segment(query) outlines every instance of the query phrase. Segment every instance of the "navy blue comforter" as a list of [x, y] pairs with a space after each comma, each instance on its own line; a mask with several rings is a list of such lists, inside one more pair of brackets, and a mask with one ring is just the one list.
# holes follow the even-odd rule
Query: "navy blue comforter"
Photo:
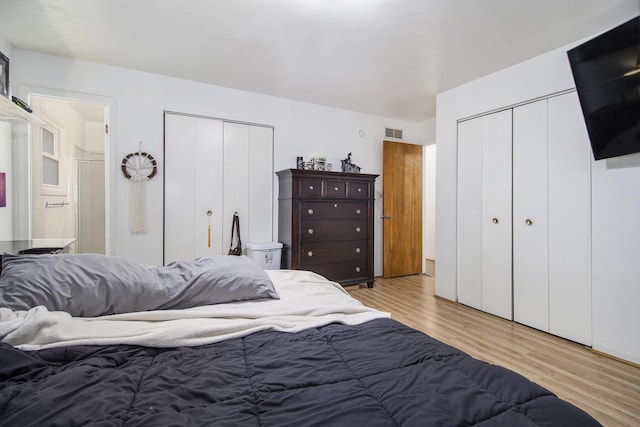
[[80, 346], [25, 352], [0, 343], [0, 426], [9, 425], [188, 426], [380, 426], [590, 426], [599, 424], [585, 413], [514, 372], [479, 361], [422, 333], [388, 319], [379, 319], [357, 326], [334, 324], [293, 334], [269, 331], [205, 346], [162, 349], [133, 346]]

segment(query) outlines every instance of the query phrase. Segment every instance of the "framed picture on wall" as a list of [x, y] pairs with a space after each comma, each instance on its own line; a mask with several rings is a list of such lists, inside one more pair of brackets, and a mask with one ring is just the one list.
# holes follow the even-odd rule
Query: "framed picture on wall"
[[0, 51], [0, 95], [10, 100], [9, 71], [9, 58]]

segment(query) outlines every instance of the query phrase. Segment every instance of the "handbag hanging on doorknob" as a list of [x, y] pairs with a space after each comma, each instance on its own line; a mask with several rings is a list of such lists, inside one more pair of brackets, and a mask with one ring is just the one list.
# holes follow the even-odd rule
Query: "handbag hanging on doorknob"
[[[242, 256], [242, 246], [240, 234], [240, 228], [239, 217], [236, 211], [233, 217], [232, 225], [231, 238], [229, 253], [229, 255]], [[235, 247], [233, 247], [234, 235], [235, 233], [237, 236], [237, 243]]]

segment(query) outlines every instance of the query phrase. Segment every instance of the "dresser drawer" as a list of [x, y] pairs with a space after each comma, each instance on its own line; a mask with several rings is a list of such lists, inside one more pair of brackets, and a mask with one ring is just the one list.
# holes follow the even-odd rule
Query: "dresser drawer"
[[368, 241], [364, 240], [350, 241], [337, 243], [335, 242], [317, 242], [303, 243], [299, 246], [298, 265], [302, 268], [309, 266], [328, 263], [334, 263], [359, 261], [361, 263], [368, 259]]
[[299, 183], [298, 194], [303, 197], [307, 197], [318, 198], [322, 196], [322, 192], [323, 180], [319, 179], [301, 179], [297, 182]]
[[347, 184], [345, 180], [340, 181], [336, 180], [323, 180], [323, 187], [322, 196], [329, 198], [346, 198], [347, 190]]
[[339, 202], [317, 201], [300, 202], [300, 218], [304, 221], [322, 219], [366, 219], [368, 214], [368, 202]]
[[329, 220], [307, 221], [301, 221], [300, 226], [299, 235], [301, 243], [308, 242], [331, 241], [360, 240], [366, 240], [368, 236], [368, 227], [366, 219], [360, 220]]
[[367, 182], [351, 181], [347, 181], [347, 197], [351, 198], [360, 199], [367, 199], [370, 197], [371, 189], [371, 185]]
[[311, 266], [307, 269], [323, 276], [332, 281], [344, 283], [356, 283], [369, 280], [367, 264], [366, 260], [361, 261], [347, 262], [331, 264], [325, 264]]

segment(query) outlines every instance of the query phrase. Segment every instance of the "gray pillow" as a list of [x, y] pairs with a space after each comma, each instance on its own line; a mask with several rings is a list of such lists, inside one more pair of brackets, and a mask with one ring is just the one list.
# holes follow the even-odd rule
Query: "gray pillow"
[[66, 311], [73, 316], [90, 317], [120, 313], [161, 309], [182, 309], [196, 306], [264, 298], [280, 299], [268, 275], [255, 262], [244, 256], [214, 256], [201, 258], [191, 261], [178, 261], [165, 266], [145, 267], [124, 258], [92, 254], [17, 255], [4, 254], [2, 260], [2, 271], [0, 275], [0, 306], [23, 311], [41, 304], [51, 311]]

